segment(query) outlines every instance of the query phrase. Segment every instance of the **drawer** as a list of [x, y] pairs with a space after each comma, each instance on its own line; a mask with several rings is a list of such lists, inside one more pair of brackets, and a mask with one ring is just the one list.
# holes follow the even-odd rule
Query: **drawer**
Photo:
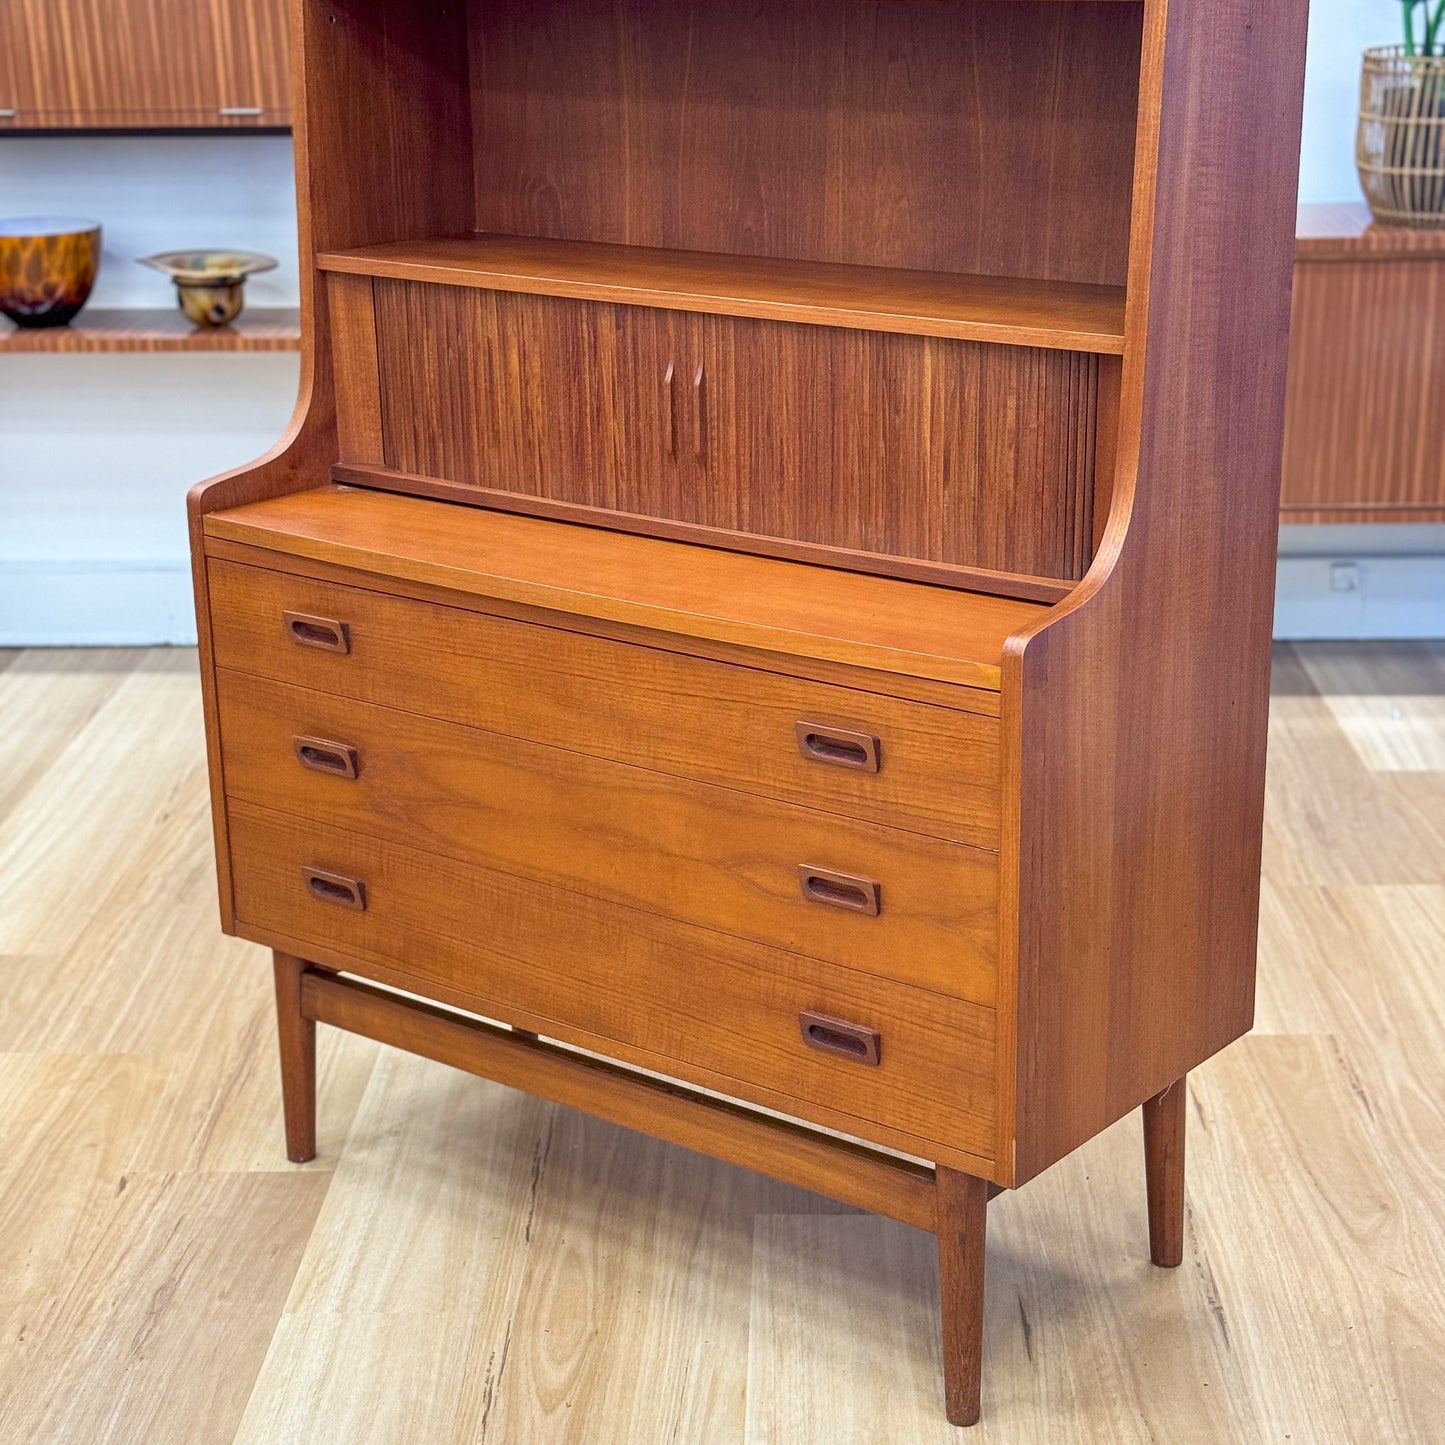
[[[381, 978], [425, 993], [431, 986], [475, 1011], [868, 1138], [888, 1129], [991, 1159], [994, 1149], [995, 1013], [989, 1008], [418, 850], [235, 803], [229, 817], [239, 931], [301, 951], [334, 951], [358, 972], [373, 964]], [[878, 1064], [809, 1047], [798, 1019], [806, 1011], [878, 1034]]]
[[989, 1004], [994, 1003], [997, 936], [997, 855], [992, 852], [578, 753], [221, 669], [217, 675], [224, 781], [229, 797], [567, 888]]
[[[525, 622], [214, 559], [208, 565], [213, 641], [219, 666], [669, 773], [994, 849], [998, 846], [1000, 769], [998, 719]], [[295, 640], [284, 617], [288, 612], [332, 620], [346, 627], [347, 651]]]

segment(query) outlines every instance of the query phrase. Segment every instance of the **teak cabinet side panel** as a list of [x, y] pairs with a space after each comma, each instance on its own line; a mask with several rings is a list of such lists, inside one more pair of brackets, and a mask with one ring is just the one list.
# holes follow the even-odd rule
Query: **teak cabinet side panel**
[[1292, 0], [1262, 8], [1248, 0], [1147, 0], [1138, 198], [1121, 405], [1121, 444], [1112, 514], [1093, 573], [1043, 624], [1010, 641], [1005, 658], [1005, 908], [1017, 890], [1017, 935], [1006, 937], [1001, 980], [1017, 947], [1018, 1058], [1015, 1062], [1016, 1183], [1027, 1179], [1246, 1031], [1252, 1021], [1278, 494], [1306, 4]]

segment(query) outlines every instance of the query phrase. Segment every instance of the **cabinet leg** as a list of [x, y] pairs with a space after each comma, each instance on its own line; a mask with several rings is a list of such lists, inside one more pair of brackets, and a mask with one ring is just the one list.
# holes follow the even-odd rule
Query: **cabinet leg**
[[1170, 1268], [1180, 1266], [1183, 1256], [1185, 1139], [1187, 1080], [1185, 1075], [1143, 1105], [1143, 1119], [1151, 1260], [1155, 1265]]
[[297, 1163], [309, 1162], [316, 1156], [316, 1081], [315, 1022], [302, 1015], [300, 996], [301, 977], [308, 964], [303, 960], [281, 952], [273, 952], [286, 1147], [288, 1158]]
[[945, 1398], [947, 1419], [954, 1425], [973, 1425], [980, 1417], [987, 1182], [940, 1165], [936, 1169], [936, 1220], [939, 1252]]

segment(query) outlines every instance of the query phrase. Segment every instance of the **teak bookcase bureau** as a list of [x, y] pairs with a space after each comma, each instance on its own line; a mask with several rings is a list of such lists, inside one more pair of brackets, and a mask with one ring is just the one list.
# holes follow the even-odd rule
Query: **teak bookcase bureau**
[[314, 1154], [314, 1023], [354, 1030], [937, 1232], [948, 1418], [978, 1419], [985, 1205], [1143, 1104], [1153, 1260], [1182, 1258], [1184, 1075], [1251, 1025], [1275, 534], [1305, 13], [1301, 0], [297, 0], [293, 34], [307, 348], [302, 399], [290, 435], [261, 463], [196, 488], [191, 507], [223, 926], [274, 949], [289, 1156]]

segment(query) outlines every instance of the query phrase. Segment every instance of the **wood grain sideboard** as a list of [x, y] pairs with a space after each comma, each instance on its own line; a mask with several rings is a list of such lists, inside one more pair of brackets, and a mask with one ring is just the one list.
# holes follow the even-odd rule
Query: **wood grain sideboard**
[[1269, 661], [1305, 7], [1230, 0], [794, 0], [482, 0], [437, 7], [378, 0], [295, 0], [292, 11], [305, 328], [302, 396], [290, 433], [266, 459], [195, 488], [190, 510], [223, 928], [273, 950], [289, 1157], [315, 1155], [315, 1025], [352, 1030], [934, 1231], [939, 1241], [947, 1418], [979, 1419], [986, 1206], [1142, 1105], [1152, 1260], [1183, 1259], [1185, 1075], [1251, 1026]]
[[1445, 333], [1445, 231], [1379, 226], [1362, 203], [1300, 207], [1295, 271], [1282, 485], [1282, 521], [1289, 523], [1445, 523]]
[[[238, 129], [289, 127], [287, 0], [104, 0], [5, 0], [0, 6], [0, 134], [35, 130]], [[195, 176], [193, 185], [225, 184], [223, 177]]]

